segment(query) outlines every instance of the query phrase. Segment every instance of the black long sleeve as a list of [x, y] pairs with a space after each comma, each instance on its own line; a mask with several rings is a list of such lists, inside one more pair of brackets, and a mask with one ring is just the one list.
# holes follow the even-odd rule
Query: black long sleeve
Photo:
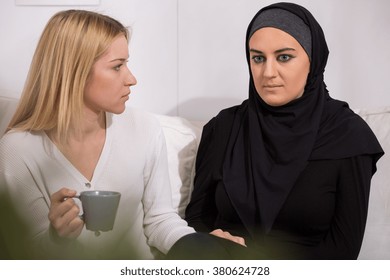
[[217, 215], [217, 211], [215, 203], [215, 194], [216, 186], [220, 177], [216, 163], [217, 152], [214, 131], [215, 119], [212, 119], [203, 129], [201, 141], [198, 149], [196, 163], [196, 172], [194, 182], [194, 188], [191, 196], [191, 200], [186, 209], [185, 218], [190, 226], [194, 227], [196, 231], [209, 232], [214, 229], [214, 225]]
[[[371, 156], [357, 156], [344, 159], [310, 161], [298, 179], [283, 206], [270, 232], [261, 236], [249, 236], [244, 228], [231, 233], [245, 235], [248, 244], [266, 252], [266, 258], [273, 259], [356, 259], [359, 253], [364, 233], [368, 208], [368, 203], [373, 164]], [[231, 231], [237, 228], [237, 216], [231, 214], [235, 212], [224, 192], [216, 191], [223, 186], [221, 171], [221, 159], [218, 154], [219, 144], [215, 132], [215, 124], [213, 120], [204, 127], [196, 164], [196, 174], [191, 201], [186, 210], [186, 221], [198, 231], [208, 232], [216, 228]]]

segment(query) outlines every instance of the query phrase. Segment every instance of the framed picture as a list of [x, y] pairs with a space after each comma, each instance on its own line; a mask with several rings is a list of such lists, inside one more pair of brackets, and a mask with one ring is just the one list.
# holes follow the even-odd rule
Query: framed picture
[[98, 5], [100, 4], [100, 0], [15, 0], [15, 5], [20, 6], [62, 6], [81, 5]]

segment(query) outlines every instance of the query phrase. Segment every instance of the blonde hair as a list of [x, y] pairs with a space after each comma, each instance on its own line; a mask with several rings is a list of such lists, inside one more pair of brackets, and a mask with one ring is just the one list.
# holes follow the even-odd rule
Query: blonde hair
[[54, 132], [55, 139], [61, 143], [67, 142], [70, 129], [78, 130], [82, 115], [84, 89], [92, 67], [94, 63], [108, 48], [114, 39], [120, 35], [124, 35], [129, 41], [129, 31], [121, 23], [110, 17], [90, 11], [80, 10], [67, 10], [55, 14], [48, 22], [41, 36], [36, 49], [18, 107], [7, 129], [12, 129], [35, 132], [37, 131]]

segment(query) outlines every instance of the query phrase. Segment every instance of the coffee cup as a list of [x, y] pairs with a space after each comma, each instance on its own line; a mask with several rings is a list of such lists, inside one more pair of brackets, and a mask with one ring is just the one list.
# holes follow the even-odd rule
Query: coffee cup
[[121, 194], [119, 192], [98, 190], [93, 190], [89, 191], [84, 191], [74, 198], [79, 198], [82, 203], [83, 215], [80, 217], [84, 220], [87, 230], [96, 231], [94, 232], [107, 231], [112, 230], [114, 225], [116, 215], [120, 199]]

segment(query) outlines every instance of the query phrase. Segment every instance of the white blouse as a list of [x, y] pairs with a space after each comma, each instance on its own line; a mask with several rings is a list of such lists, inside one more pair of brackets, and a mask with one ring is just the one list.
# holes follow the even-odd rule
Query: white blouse
[[[158, 121], [150, 114], [132, 109], [128, 109], [121, 115], [106, 114], [107, 126], [106, 139], [102, 152], [91, 181], [87, 180], [64, 156], [44, 133], [17, 132], [13, 131], [7, 133], [0, 141], [0, 186], [4, 186], [9, 191], [21, 214], [31, 228], [34, 244], [43, 258], [125, 258], [150, 259], [154, 257], [152, 247], [165, 254], [177, 240], [185, 235], [195, 232], [174, 210], [172, 206], [166, 149], [164, 136]], [[51, 232], [48, 219], [50, 196], [63, 187], [74, 189], [78, 192], [86, 190], [105, 190], [120, 191], [121, 198], [113, 230], [98, 235], [84, 228], [76, 242], [59, 242]]]

